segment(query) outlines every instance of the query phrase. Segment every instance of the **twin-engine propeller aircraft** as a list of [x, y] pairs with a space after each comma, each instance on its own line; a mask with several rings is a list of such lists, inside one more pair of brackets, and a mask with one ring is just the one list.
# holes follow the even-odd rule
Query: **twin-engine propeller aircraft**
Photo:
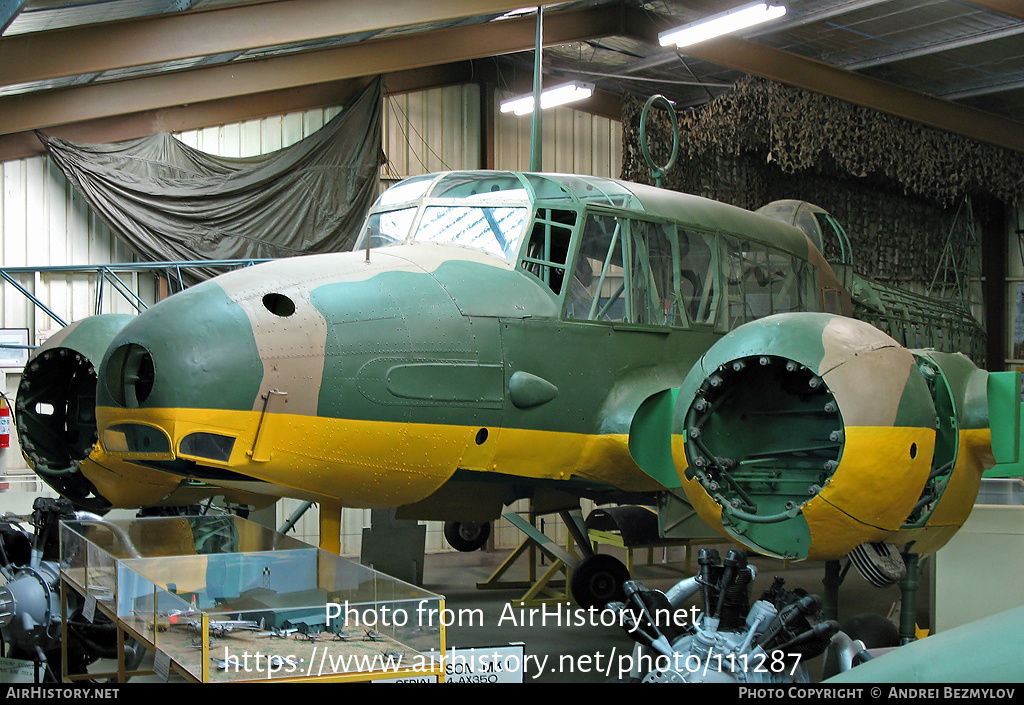
[[[859, 309], [891, 324], [899, 319], [869, 283], [832, 268], [821, 253], [826, 213], [795, 201], [774, 204], [765, 216], [690, 195], [615, 180], [570, 175], [475, 171], [422, 175], [392, 186], [373, 206], [353, 252], [289, 258], [231, 272], [182, 291], [132, 319], [100, 315], [74, 324], [43, 346], [28, 364], [19, 393], [18, 424], [28, 461], [60, 491], [87, 508], [185, 504], [204, 494], [227, 494], [240, 503], [288, 496], [344, 507], [398, 508], [400, 517], [444, 520], [468, 527], [497, 518], [504, 505], [523, 497], [583, 496], [601, 503], [689, 503], [707, 525], [754, 552], [791, 559], [838, 559], [865, 545], [889, 544], [908, 554], [926, 554], [941, 547], [967, 518], [994, 452], [1015, 463], [1020, 394], [1016, 376], [982, 371], [954, 350], [912, 350], [853, 314]], [[971, 316], [947, 307], [931, 345], [953, 344]], [[585, 571], [589, 554], [578, 568], [591, 579], [576, 599], [595, 600], [608, 571]], [[992, 435], [990, 419], [1007, 419], [1006, 453]], [[923, 319], [903, 319], [897, 335], [920, 335]]]

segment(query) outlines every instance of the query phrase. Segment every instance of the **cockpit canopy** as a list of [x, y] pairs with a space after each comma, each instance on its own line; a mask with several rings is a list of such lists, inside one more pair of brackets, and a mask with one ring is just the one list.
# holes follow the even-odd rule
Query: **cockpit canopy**
[[613, 206], [640, 208], [639, 204], [631, 192], [616, 182], [601, 178], [554, 174], [547, 175], [500, 172], [474, 171], [424, 175], [408, 179], [387, 190], [372, 207], [364, 228], [355, 246], [356, 250], [371, 248], [411, 242], [457, 245], [478, 249], [513, 263], [516, 259], [537, 203], [557, 208], [561, 202], [563, 208], [577, 211], [583, 202], [595, 202]]
[[808, 264], [808, 239], [798, 229], [725, 204], [682, 193], [592, 176], [485, 171], [428, 174], [408, 179], [388, 189], [371, 209], [355, 250], [424, 243], [464, 247], [485, 253], [549, 290], [563, 318], [608, 323], [728, 330], [743, 322], [771, 314], [816, 307], [812, 267]]
[[771, 202], [759, 208], [756, 212], [784, 223], [795, 226], [804, 232], [819, 251], [825, 254], [825, 243], [833, 243], [840, 249], [840, 263], [852, 264], [852, 254], [849, 239], [841, 226], [826, 210], [808, 202], [791, 199], [785, 199]]

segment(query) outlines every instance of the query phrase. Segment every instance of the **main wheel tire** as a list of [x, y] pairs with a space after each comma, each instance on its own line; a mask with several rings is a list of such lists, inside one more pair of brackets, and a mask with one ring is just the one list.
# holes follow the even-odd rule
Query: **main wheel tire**
[[447, 542], [455, 549], [462, 552], [469, 552], [477, 550], [485, 545], [489, 537], [491, 528], [489, 522], [461, 522], [453, 521], [444, 523], [444, 535]]
[[602, 608], [611, 601], [625, 601], [624, 583], [631, 578], [625, 564], [612, 556], [605, 554], [596, 554], [583, 560], [573, 572], [570, 584], [570, 591], [577, 604], [585, 608], [595, 607]]
[[900, 645], [900, 632], [898, 627], [886, 618], [872, 613], [866, 613], [856, 616], [847, 621], [841, 628], [851, 639], [862, 641], [868, 649], [896, 647]]

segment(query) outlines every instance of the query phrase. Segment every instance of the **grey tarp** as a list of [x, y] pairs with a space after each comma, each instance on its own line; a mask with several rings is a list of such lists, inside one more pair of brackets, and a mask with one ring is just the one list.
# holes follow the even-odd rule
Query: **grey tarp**
[[381, 153], [381, 80], [376, 80], [320, 130], [294, 145], [269, 154], [248, 158], [218, 157], [193, 149], [166, 133], [114, 144], [79, 144], [39, 134], [51, 157], [89, 204], [134, 251], [147, 261], [261, 259], [350, 249], [365, 214], [377, 194]]

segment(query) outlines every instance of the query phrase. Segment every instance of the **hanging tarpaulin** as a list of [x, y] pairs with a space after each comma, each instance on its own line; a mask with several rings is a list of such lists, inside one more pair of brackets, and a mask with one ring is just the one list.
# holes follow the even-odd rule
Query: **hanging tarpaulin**
[[39, 134], [51, 158], [97, 213], [144, 259], [154, 261], [262, 259], [350, 249], [365, 214], [377, 195], [381, 154], [381, 80], [376, 80], [320, 130], [294, 145], [268, 154], [247, 158], [218, 157], [193, 149], [166, 133], [114, 144], [79, 144]]

